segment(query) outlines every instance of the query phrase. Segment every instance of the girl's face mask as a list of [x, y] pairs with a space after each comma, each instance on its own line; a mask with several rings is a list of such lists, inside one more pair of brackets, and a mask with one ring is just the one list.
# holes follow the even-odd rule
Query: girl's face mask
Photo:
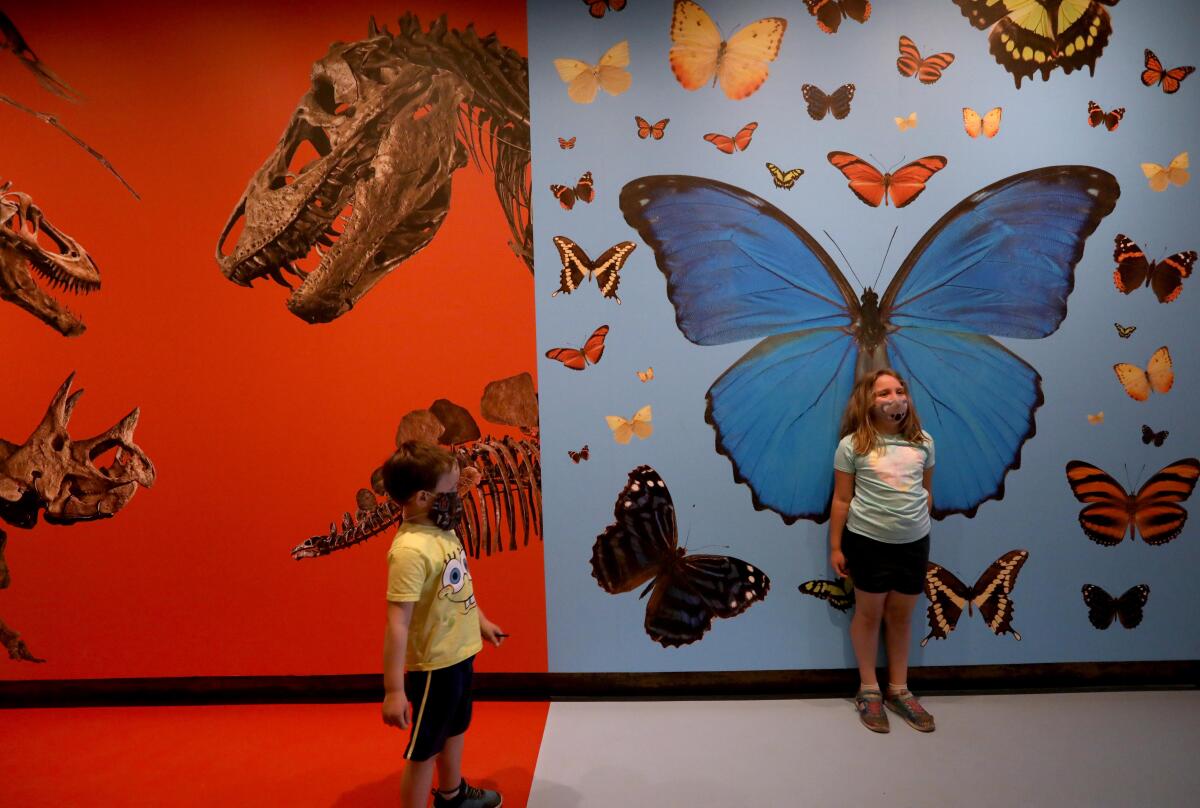
[[456, 492], [446, 492], [437, 494], [428, 512], [428, 516], [439, 529], [450, 531], [457, 525], [463, 516], [463, 505], [460, 495]]
[[876, 411], [882, 418], [897, 424], [903, 422], [908, 413], [909, 407], [908, 401], [906, 397], [895, 397], [876, 405]]

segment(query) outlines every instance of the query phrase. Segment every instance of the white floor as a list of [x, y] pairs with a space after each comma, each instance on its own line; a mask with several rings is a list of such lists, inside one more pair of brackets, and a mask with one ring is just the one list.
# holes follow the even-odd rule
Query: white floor
[[616, 807], [721, 808], [748, 806], [874, 806], [892, 808], [936, 806], [972, 808], [1043, 806], [1070, 808], [1200, 806], [1200, 691], [947, 696], [922, 699], [939, 726], [932, 734], [916, 733], [893, 716], [891, 734], [874, 734], [859, 725], [850, 699], [745, 701], [552, 703], [528, 804], [532, 808]]

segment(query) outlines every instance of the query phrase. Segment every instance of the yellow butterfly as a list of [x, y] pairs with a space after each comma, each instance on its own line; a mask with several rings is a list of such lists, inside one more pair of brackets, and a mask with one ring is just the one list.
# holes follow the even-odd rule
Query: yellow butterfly
[[917, 127], [918, 119], [917, 114], [914, 110], [907, 118], [899, 117], [895, 117], [894, 120], [896, 125], [901, 132]]
[[760, 19], [735, 32], [728, 40], [723, 40], [720, 29], [706, 12], [693, 0], [675, 0], [671, 29], [670, 65], [675, 77], [686, 90], [695, 90], [710, 82], [718, 84], [729, 99], [740, 100], [752, 95], [767, 79], [769, 71], [768, 64], [777, 57], [787, 23], [783, 18], [773, 17]]
[[1089, 424], [1096, 425], [1104, 423], [1104, 415], [1103, 410], [1095, 414], [1087, 414], [1087, 419]]
[[1164, 191], [1170, 183], [1180, 186], [1184, 185], [1190, 180], [1188, 151], [1179, 153], [1165, 168], [1157, 163], [1142, 163], [1141, 167], [1148, 180], [1150, 188], [1158, 193]]
[[1152, 356], [1145, 370], [1135, 365], [1127, 363], [1118, 363], [1113, 366], [1118, 379], [1129, 396], [1138, 401], [1146, 401], [1149, 397], [1151, 389], [1160, 394], [1165, 394], [1172, 388], [1174, 381], [1173, 367], [1167, 346], [1161, 346]]
[[618, 95], [627, 91], [631, 85], [632, 75], [625, 69], [630, 63], [628, 40], [622, 40], [608, 50], [601, 58], [598, 64], [594, 65], [575, 59], [560, 58], [554, 60], [554, 65], [561, 80], [567, 84], [568, 94], [572, 101], [581, 104], [588, 104], [594, 101], [599, 88], [611, 95]]
[[774, 181], [775, 186], [782, 189], [788, 190], [792, 189], [796, 182], [804, 173], [804, 168], [795, 168], [787, 171], [783, 171], [777, 166], [770, 162], [766, 162], [766, 167], [770, 173]]
[[982, 134], [989, 138], [993, 137], [998, 133], [1002, 114], [1002, 107], [993, 108], [982, 116], [972, 108], [964, 107], [962, 111], [965, 131], [971, 138], [977, 138]]
[[637, 375], [641, 382], [645, 383], [655, 379], [653, 367], [648, 367], [646, 371], [636, 371]]
[[614, 440], [621, 444], [628, 444], [634, 435], [643, 440], [649, 437], [653, 433], [652, 418], [652, 410], [650, 405], [646, 405], [635, 413], [632, 419], [628, 420], [619, 416], [606, 416], [607, 424], [612, 431]]

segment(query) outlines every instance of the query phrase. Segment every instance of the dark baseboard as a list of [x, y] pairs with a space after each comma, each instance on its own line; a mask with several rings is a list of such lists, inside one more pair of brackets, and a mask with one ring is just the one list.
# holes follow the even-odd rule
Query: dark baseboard
[[[199, 705], [262, 703], [333, 703], [381, 701], [383, 695], [381, 674], [358, 675], [193, 677], [0, 681], [0, 708]], [[850, 694], [858, 683], [857, 671], [849, 669], [815, 670], [624, 673], [476, 673], [475, 698], [496, 701], [734, 699], [815, 697]], [[1200, 660], [1066, 663], [925, 667], [910, 669], [909, 685], [925, 694], [958, 693], [1050, 692], [1115, 689], [1194, 688], [1200, 685]]]

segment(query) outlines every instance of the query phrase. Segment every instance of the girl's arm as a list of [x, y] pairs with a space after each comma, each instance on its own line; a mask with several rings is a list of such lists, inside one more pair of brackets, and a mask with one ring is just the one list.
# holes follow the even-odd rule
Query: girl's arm
[[845, 560], [841, 547], [842, 536], [848, 513], [849, 506], [854, 494], [855, 476], [851, 473], [835, 469], [835, 486], [831, 505], [830, 528], [830, 559], [834, 572], [841, 577], [846, 577]]
[[934, 467], [931, 466], [924, 469], [923, 476], [923, 486], [927, 493], [927, 504], [929, 512], [932, 513], [933, 502], [932, 483], [932, 478]]

